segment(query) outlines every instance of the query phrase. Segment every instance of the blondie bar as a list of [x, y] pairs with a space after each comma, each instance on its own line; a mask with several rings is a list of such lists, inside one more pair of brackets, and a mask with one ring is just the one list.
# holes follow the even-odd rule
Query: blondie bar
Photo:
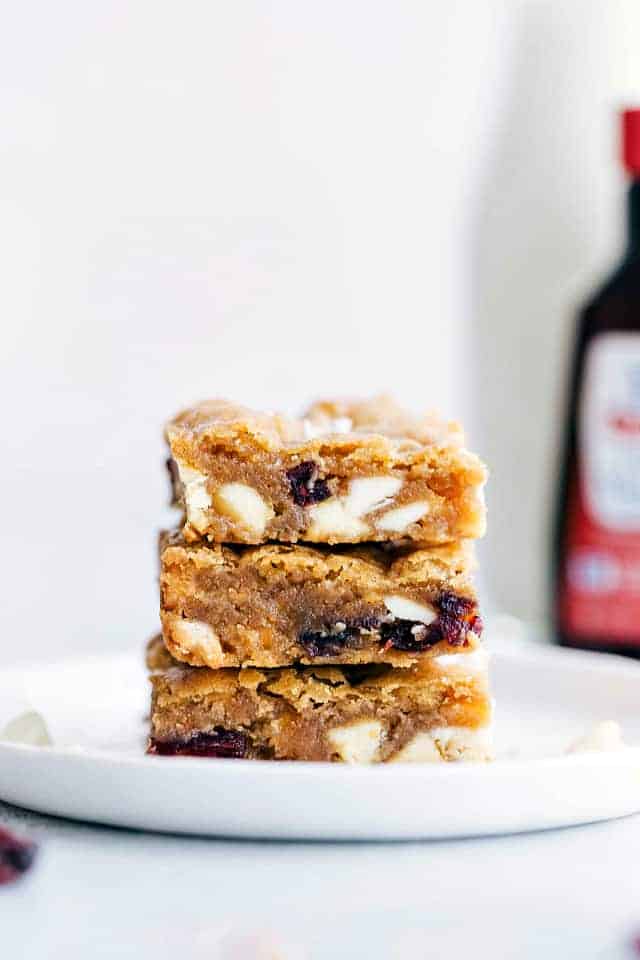
[[488, 760], [491, 754], [490, 730], [491, 706], [487, 688], [486, 652], [481, 647], [469, 654], [442, 655], [407, 669], [381, 665], [314, 667], [294, 667], [266, 670], [252, 668], [211, 670], [178, 664], [169, 655], [158, 637], [148, 646], [147, 659], [152, 687], [151, 732], [148, 749], [150, 754], [288, 760], [337, 761], [356, 763], [399, 761]]
[[243, 666], [276, 667], [297, 663], [387, 663], [403, 667], [425, 657], [475, 648], [482, 630], [471, 574], [474, 565], [472, 545], [466, 542], [419, 549], [372, 544], [340, 547], [270, 544], [254, 547], [187, 543], [180, 532], [161, 535], [161, 616], [165, 645], [175, 658], [195, 666], [215, 668]]
[[290, 419], [274, 414], [262, 414], [219, 400], [205, 402], [176, 416], [165, 428], [171, 454], [169, 461], [175, 499], [185, 510], [184, 534], [187, 539], [258, 544], [270, 539], [283, 542], [346, 543], [402, 540], [435, 543], [482, 536], [485, 525], [483, 490], [487, 472], [478, 458], [464, 448], [460, 426], [431, 416], [413, 417], [385, 397], [363, 402], [328, 401], [314, 405], [303, 419]]

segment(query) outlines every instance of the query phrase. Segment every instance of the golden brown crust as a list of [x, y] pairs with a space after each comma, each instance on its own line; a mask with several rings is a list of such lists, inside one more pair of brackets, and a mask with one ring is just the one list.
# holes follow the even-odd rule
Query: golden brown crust
[[[232, 442], [241, 446], [245, 443], [269, 449], [290, 445], [296, 448], [308, 441], [308, 425], [318, 429], [323, 437], [342, 437], [341, 442], [358, 444], [370, 437], [403, 439], [426, 445], [461, 446], [465, 440], [461, 425], [454, 421], [445, 421], [433, 412], [417, 417], [402, 408], [390, 397], [383, 395], [364, 400], [344, 398], [322, 400], [312, 404], [301, 418], [293, 418], [277, 413], [265, 413], [219, 398], [204, 401], [179, 413], [166, 425], [167, 437], [182, 433], [194, 434], [222, 442]], [[333, 425], [344, 428], [343, 420], [350, 421], [348, 431], [332, 432]]]
[[[382, 549], [372, 544], [338, 548], [275, 544], [251, 547], [186, 543], [180, 533], [169, 533], [161, 537], [161, 614], [165, 643], [174, 657], [196, 666], [227, 667], [246, 665], [274, 667], [295, 663], [388, 663], [404, 666], [430, 656], [477, 646], [480, 627], [471, 573], [475, 564], [472, 545], [464, 543], [412, 550], [406, 548]], [[456, 602], [460, 608], [458, 633], [453, 619]]]
[[380, 395], [369, 399], [345, 398], [335, 398], [316, 401], [305, 413], [304, 418], [320, 426], [325, 425], [328, 429], [331, 424], [344, 419], [351, 421], [353, 432], [380, 434], [385, 436], [412, 440], [420, 444], [434, 444], [442, 446], [463, 446], [464, 436], [461, 425], [455, 421], [444, 421], [435, 411], [420, 416], [416, 416], [403, 409], [388, 395]]
[[240, 447], [244, 445], [267, 449], [276, 449], [284, 444], [299, 442], [305, 438], [302, 426], [299, 422], [278, 414], [264, 414], [219, 398], [214, 398], [182, 411], [167, 424], [166, 433], [168, 441], [181, 436], [196, 436], [201, 439], [209, 439], [222, 445], [229, 444]]

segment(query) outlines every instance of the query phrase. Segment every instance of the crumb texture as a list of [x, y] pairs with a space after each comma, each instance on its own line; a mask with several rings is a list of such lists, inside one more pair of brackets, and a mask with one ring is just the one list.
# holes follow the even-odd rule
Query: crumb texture
[[431, 735], [431, 759], [488, 759], [490, 753], [489, 728], [491, 709], [486, 680], [486, 662], [472, 671], [430, 660], [418, 667], [399, 669], [384, 665], [293, 667], [269, 670], [192, 668], [174, 661], [158, 637], [149, 644], [147, 659], [153, 688], [150, 751], [161, 754], [183, 753], [200, 755], [272, 759], [322, 760], [361, 763], [425, 759], [424, 735]]
[[175, 498], [185, 509], [185, 537], [195, 540], [204, 537], [214, 542], [260, 543], [264, 541], [340, 543], [404, 539], [424, 543], [440, 543], [483, 535], [485, 522], [483, 490], [487, 472], [479, 459], [464, 448], [461, 427], [431, 414], [418, 417], [406, 412], [386, 396], [364, 401], [328, 400], [315, 404], [300, 419], [261, 413], [221, 400], [206, 401], [177, 415], [165, 428], [170, 451], [170, 470]]
[[418, 658], [476, 647], [482, 629], [472, 577], [475, 562], [472, 546], [466, 543], [419, 549], [399, 548], [385, 549], [369, 544], [347, 548], [274, 544], [255, 547], [188, 543], [180, 532], [161, 536], [161, 616], [165, 643], [175, 658], [197, 666], [221, 667], [248, 666], [278, 667], [294, 663], [352, 663], [383, 662], [406, 666]]

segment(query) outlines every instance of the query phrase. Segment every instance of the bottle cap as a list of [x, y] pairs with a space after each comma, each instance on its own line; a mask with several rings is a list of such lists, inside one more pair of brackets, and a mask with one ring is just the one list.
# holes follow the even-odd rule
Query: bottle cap
[[640, 109], [624, 109], [621, 114], [622, 126], [622, 140], [621, 144], [623, 165], [628, 172], [634, 175], [640, 174]]

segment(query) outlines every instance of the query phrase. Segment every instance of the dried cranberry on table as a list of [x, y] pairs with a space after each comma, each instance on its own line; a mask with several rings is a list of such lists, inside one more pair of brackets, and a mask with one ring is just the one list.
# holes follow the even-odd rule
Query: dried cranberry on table
[[0, 885], [9, 884], [20, 878], [32, 865], [35, 859], [37, 848], [36, 844], [26, 838], [17, 836], [4, 827], [0, 827]]

